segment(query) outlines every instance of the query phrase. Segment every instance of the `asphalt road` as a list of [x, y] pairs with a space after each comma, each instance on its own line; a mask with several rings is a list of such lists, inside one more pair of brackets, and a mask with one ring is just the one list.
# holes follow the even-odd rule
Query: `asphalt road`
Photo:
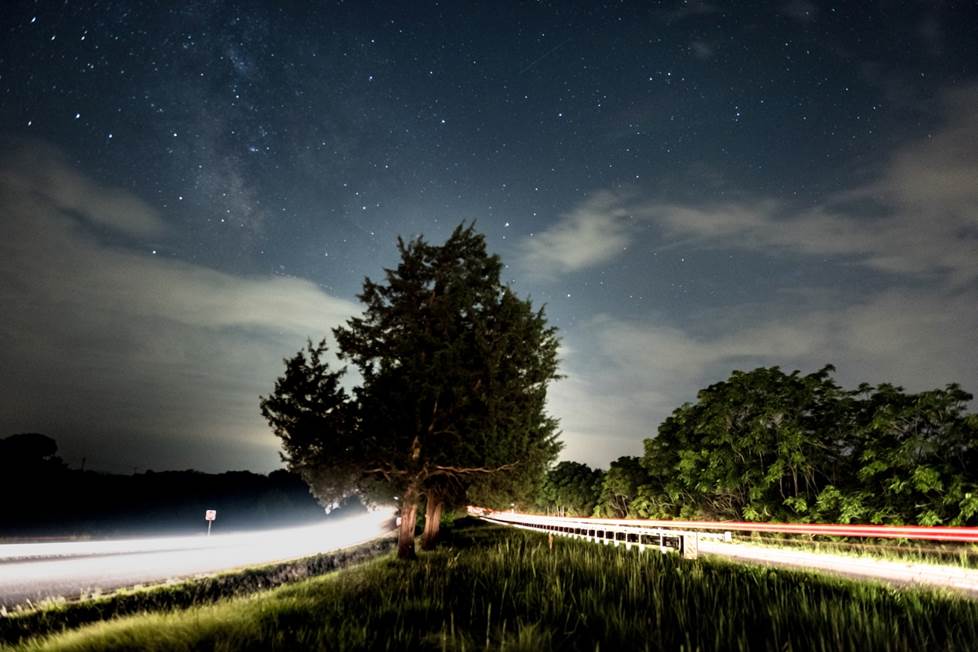
[[245, 566], [295, 559], [347, 547], [376, 538], [387, 532], [391, 513], [375, 512], [338, 521], [303, 527], [206, 536], [145, 538], [96, 541], [26, 543], [0, 545], [0, 606], [7, 607], [59, 597], [72, 599], [121, 588], [198, 576]]

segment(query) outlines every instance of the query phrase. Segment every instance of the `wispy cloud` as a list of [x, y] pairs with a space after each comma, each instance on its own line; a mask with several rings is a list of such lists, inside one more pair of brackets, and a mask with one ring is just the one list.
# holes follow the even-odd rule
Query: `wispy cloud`
[[[91, 465], [120, 465], [129, 459], [158, 468], [175, 466], [271, 468], [275, 463], [277, 444], [258, 414], [257, 396], [268, 392], [281, 370], [281, 359], [297, 350], [307, 337], [318, 338], [357, 310], [354, 303], [328, 295], [307, 280], [279, 277], [240, 277], [153, 254], [150, 246], [140, 246], [140, 239], [165, 232], [160, 216], [143, 202], [123, 190], [101, 187], [69, 167], [55, 151], [29, 143], [0, 163], [0, 299], [5, 317], [0, 321], [0, 431], [45, 430], [66, 442], [69, 454], [87, 455]], [[111, 231], [136, 239], [125, 247], [107, 244]]]
[[820, 204], [802, 209], [772, 196], [705, 202], [673, 202], [656, 199], [639, 200], [607, 192], [596, 195], [564, 216], [556, 225], [523, 245], [524, 267], [546, 276], [604, 264], [621, 255], [636, 232], [639, 221], [658, 227], [667, 241], [692, 241], [708, 247], [841, 257], [884, 272], [940, 278], [955, 286], [978, 281], [978, 111], [978, 87], [974, 86], [944, 95], [944, 123], [932, 133], [904, 144], [893, 152], [875, 180], [828, 195]]
[[662, 203], [649, 205], [649, 211], [670, 237], [694, 237], [714, 246], [759, 249], [780, 248], [805, 254], [849, 256], [865, 265], [887, 272], [944, 277], [954, 285], [978, 280], [978, 111], [978, 88], [972, 87], [945, 95], [945, 124], [933, 133], [896, 149], [877, 181], [829, 197], [823, 204], [800, 212], [774, 199], [714, 203], [696, 206]]
[[4, 138], [0, 142], [5, 155], [3, 170], [5, 187], [19, 196], [33, 198], [49, 205], [64, 214], [71, 214], [93, 225], [104, 226], [132, 236], [154, 236], [163, 233], [164, 225], [155, 209], [126, 191], [99, 185], [73, 169], [58, 149], [36, 141], [28, 142]]
[[520, 266], [536, 277], [551, 278], [564, 273], [573, 272], [605, 263], [619, 256], [628, 246], [636, 223], [633, 209], [629, 207], [627, 195], [611, 192], [599, 192], [565, 214], [552, 226], [523, 241], [520, 248]]

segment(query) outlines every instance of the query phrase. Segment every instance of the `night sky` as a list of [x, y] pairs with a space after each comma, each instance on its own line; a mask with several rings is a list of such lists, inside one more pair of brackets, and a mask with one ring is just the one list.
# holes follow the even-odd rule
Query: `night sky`
[[258, 413], [258, 395], [269, 393], [286, 357], [356, 312], [360, 283], [396, 262], [395, 237], [420, 234], [440, 243], [460, 220], [474, 221], [506, 264], [505, 277], [560, 328], [564, 379], [552, 388], [551, 412], [562, 421], [566, 458], [603, 466], [618, 455], [637, 454], [663, 418], [707, 384], [762, 364], [809, 372], [833, 362], [843, 384], [894, 382], [914, 391], [955, 382], [978, 392], [978, 9], [974, 2], [595, 3], [7, 2], [0, 9], [0, 436], [31, 431], [55, 436], [69, 465], [115, 471], [177, 468], [270, 470], [280, 466], [277, 441]]

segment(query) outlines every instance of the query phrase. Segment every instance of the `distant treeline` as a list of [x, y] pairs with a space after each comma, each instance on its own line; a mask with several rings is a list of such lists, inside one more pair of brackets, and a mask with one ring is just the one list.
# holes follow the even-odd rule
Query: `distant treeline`
[[145, 472], [132, 475], [121, 475], [69, 469], [58, 456], [56, 440], [42, 434], [26, 433], [0, 439], [0, 537], [41, 536], [95, 536], [206, 532], [205, 509], [217, 509], [215, 532], [296, 524], [324, 519], [324, 510], [311, 495], [307, 485], [298, 477], [283, 470], [264, 475], [244, 471], [210, 474], [194, 471]]
[[575, 462], [563, 461], [549, 472], [535, 507], [557, 513], [611, 517], [732, 519], [851, 523], [978, 525], [978, 415], [966, 412], [972, 396], [956, 385], [914, 394], [889, 384], [846, 390], [833, 381], [831, 365], [811, 374], [785, 373], [776, 367], [734, 372], [727, 380], [700, 390], [697, 402], [684, 404], [659, 426], [657, 437], [646, 439], [644, 456], [618, 458], [606, 472]]

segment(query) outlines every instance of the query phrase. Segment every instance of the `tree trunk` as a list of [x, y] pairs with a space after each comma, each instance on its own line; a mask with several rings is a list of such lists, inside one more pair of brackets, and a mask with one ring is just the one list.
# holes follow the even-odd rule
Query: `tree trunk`
[[402, 497], [401, 511], [400, 515], [401, 520], [398, 538], [398, 550], [397, 555], [399, 559], [412, 559], [416, 558], [414, 536], [416, 523], [418, 492], [414, 487], [409, 487]]
[[427, 493], [425, 523], [422, 541], [422, 550], [432, 550], [435, 546], [440, 527], [440, 522], [443, 506], [443, 500], [434, 492]]

